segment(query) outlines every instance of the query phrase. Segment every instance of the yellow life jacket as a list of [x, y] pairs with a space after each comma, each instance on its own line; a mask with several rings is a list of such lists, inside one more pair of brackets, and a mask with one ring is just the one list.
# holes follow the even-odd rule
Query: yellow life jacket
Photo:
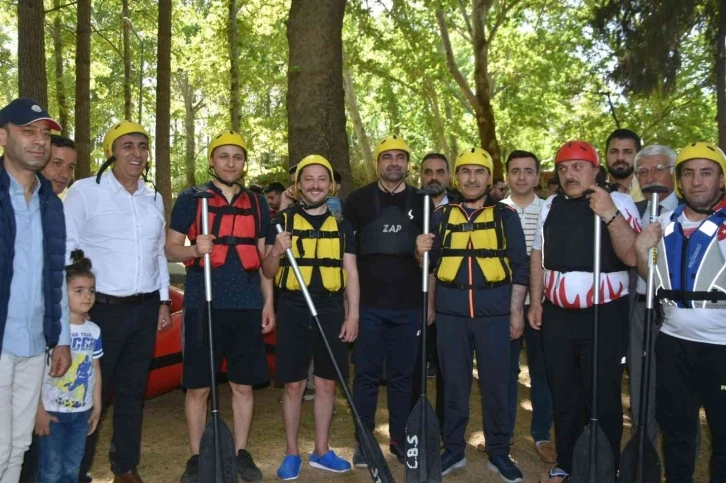
[[[280, 213], [284, 218], [285, 231], [292, 233], [292, 250], [306, 285], [310, 285], [314, 269], [319, 271], [324, 288], [330, 292], [338, 292], [346, 288], [347, 278], [347, 273], [343, 266], [343, 257], [345, 250], [345, 234], [337, 219], [331, 213], [325, 220], [319, 230], [315, 230], [311, 224], [297, 211], [301, 208], [297, 207]], [[275, 285], [283, 290], [300, 291], [300, 286], [286, 256], [282, 254], [280, 266], [275, 278]]]
[[[440, 258], [435, 273], [436, 278], [443, 283], [467, 289], [476, 288], [489, 288], [511, 282], [511, 270], [506, 253], [506, 239], [500, 206], [488, 206], [478, 210], [469, 215], [462, 206], [455, 204], [443, 207], [443, 216], [438, 235], [441, 241]], [[469, 263], [468, 285], [454, 284], [465, 257], [474, 257], [486, 280], [486, 285], [479, 287], [474, 285], [474, 277]]]

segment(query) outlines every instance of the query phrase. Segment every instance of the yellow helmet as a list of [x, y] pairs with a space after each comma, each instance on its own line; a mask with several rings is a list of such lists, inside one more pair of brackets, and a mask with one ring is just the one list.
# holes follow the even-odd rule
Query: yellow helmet
[[113, 145], [114, 141], [123, 136], [128, 134], [132, 134], [136, 133], [144, 135], [150, 141], [150, 134], [139, 124], [131, 121], [125, 120], [117, 124], [107, 131], [103, 141], [104, 154], [107, 160], [113, 155]]
[[400, 150], [406, 152], [409, 159], [411, 155], [409, 146], [400, 136], [394, 135], [389, 135], [378, 142], [375, 147], [374, 156], [374, 161], [377, 165], [378, 158], [383, 152], [391, 150]]
[[226, 145], [232, 145], [240, 147], [245, 152], [245, 161], [247, 157], [247, 144], [239, 133], [231, 130], [228, 130], [223, 132], [214, 138], [213, 138], [208, 147], [208, 159], [211, 159], [213, 153], [216, 148]]
[[[462, 165], [477, 165], [482, 166], [488, 169], [490, 176], [488, 182], [488, 186], [491, 187], [493, 180], [493, 161], [491, 155], [485, 150], [481, 148], [472, 147], [461, 152], [456, 159], [454, 167], [454, 175]], [[454, 176], [454, 183], [458, 189], [458, 179]]]
[[695, 142], [686, 146], [679, 152], [675, 162], [674, 176], [674, 180], [676, 195], [682, 198], [683, 196], [678, 185], [679, 171], [679, 165], [694, 159], [704, 159], [712, 161], [719, 165], [722, 173], [726, 175], [726, 156], [720, 148], [710, 143], [704, 142]]
[[330, 185], [329, 195], [332, 196], [335, 194], [335, 185], [333, 175], [333, 169], [328, 160], [322, 156], [318, 155], [309, 155], [304, 158], [296, 165], [295, 178], [295, 189], [296, 195], [300, 196], [300, 191], [298, 186], [299, 178], [305, 167], [312, 165], [320, 165], [327, 169], [330, 177], [331, 187]]

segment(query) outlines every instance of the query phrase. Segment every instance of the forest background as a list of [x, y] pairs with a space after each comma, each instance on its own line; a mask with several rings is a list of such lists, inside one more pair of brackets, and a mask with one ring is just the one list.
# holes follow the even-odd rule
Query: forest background
[[726, 0], [121, 0], [0, 0], [0, 101], [3, 105], [19, 95], [33, 97], [47, 106], [79, 148], [76, 179], [94, 174], [103, 162], [102, 139], [108, 128], [125, 118], [142, 123], [152, 135], [152, 174], [169, 210], [175, 193], [208, 179], [206, 147], [213, 136], [226, 129], [239, 130], [250, 145], [246, 184], [287, 181], [286, 168], [308, 154], [323, 154], [343, 176], [343, 194], [375, 178], [372, 146], [387, 134], [401, 134], [412, 147], [410, 181], [417, 185], [419, 160], [428, 151], [444, 152], [452, 163], [459, 149], [480, 145], [493, 154], [497, 176], [508, 153], [515, 149], [533, 150], [550, 170], [556, 148], [564, 141], [576, 138], [592, 142], [602, 154], [607, 133], [620, 126], [640, 133], [645, 144], [662, 143], [678, 149], [692, 141], [710, 141], [726, 148]]

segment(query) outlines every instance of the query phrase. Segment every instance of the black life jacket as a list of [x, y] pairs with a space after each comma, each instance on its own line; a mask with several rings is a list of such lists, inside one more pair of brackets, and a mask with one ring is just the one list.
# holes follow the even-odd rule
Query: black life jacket
[[359, 241], [359, 256], [374, 255], [394, 255], [414, 257], [416, 237], [421, 232], [413, 222], [412, 205], [417, 200], [415, 187], [406, 186], [406, 198], [403, 210], [398, 206], [391, 205], [381, 210], [381, 190], [376, 186], [374, 193], [374, 211], [375, 215], [372, 221], [360, 228]]

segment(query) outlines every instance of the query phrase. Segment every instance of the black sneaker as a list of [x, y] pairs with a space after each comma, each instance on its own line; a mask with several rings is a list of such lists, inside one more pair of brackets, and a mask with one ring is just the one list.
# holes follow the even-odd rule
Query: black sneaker
[[491, 471], [499, 474], [501, 480], [507, 483], [520, 483], [524, 481], [522, 472], [519, 469], [509, 455], [491, 456], [490, 454], [489, 458], [488, 469]]
[[186, 465], [185, 470], [180, 480], [180, 483], [198, 483], [199, 477], [199, 455], [194, 455], [187, 461]]
[[405, 450], [396, 440], [391, 440], [389, 447], [389, 450], [392, 455], [394, 455], [401, 464], [405, 464]]
[[353, 461], [353, 465], [358, 468], [367, 468], [368, 466], [365, 457], [361, 448], [360, 443], [356, 442], [354, 450]]
[[237, 471], [241, 478], [246, 482], [258, 482], [263, 479], [263, 475], [260, 469], [255, 464], [250, 453], [244, 449], [239, 449], [237, 457]]
[[467, 462], [466, 458], [464, 454], [454, 454], [446, 450], [441, 454], [441, 462], [442, 476], [445, 476], [455, 469], [460, 469], [466, 466]]

